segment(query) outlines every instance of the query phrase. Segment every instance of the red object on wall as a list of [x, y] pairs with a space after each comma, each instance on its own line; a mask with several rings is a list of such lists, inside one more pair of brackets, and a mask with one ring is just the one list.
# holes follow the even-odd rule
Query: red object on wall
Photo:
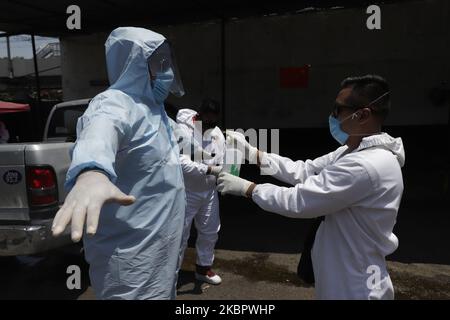
[[280, 88], [307, 88], [309, 80], [309, 73], [310, 65], [306, 65], [301, 67], [292, 67], [280, 68]]

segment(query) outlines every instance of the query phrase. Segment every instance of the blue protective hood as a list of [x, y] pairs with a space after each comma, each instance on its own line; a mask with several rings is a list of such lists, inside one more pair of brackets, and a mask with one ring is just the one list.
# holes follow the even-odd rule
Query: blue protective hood
[[132, 96], [143, 98], [149, 98], [153, 100], [153, 95], [151, 86], [147, 60], [158, 47], [166, 40], [164, 36], [146, 29], [134, 27], [121, 27], [112, 31], [105, 44], [107, 68], [110, 85], [110, 89], [115, 89], [120, 90]]

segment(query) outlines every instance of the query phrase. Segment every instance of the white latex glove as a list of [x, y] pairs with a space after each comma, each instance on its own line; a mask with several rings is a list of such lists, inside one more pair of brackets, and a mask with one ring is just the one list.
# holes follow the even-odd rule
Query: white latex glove
[[242, 133], [234, 131], [228, 131], [227, 129], [226, 134], [227, 144], [230, 144], [235, 147], [240, 151], [244, 152], [246, 158], [250, 163], [255, 164], [257, 163], [257, 159], [258, 149], [249, 144], [246, 140], [244, 135]]
[[209, 166], [209, 169], [207, 174], [211, 175], [215, 175], [213, 176], [218, 177], [221, 172], [223, 168], [222, 166]]
[[249, 181], [239, 177], [230, 174], [222, 171], [219, 175], [217, 182], [217, 190], [223, 194], [228, 194], [240, 196], [245, 196], [248, 189], [253, 183]]
[[129, 205], [135, 202], [135, 197], [127, 195], [120, 191], [108, 178], [105, 174], [95, 171], [88, 171], [79, 175], [74, 186], [67, 196], [63, 205], [57, 213], [53, 221], [52, 230], [54, 236], [60, 235], [65, 229], [67, 225], [71, 222], [71, 234], [73, 242], [77, 242], [82, 238], [85, 221], [86, 223], [86, 233], [92, 235], [96, 233], [101, 209], [104, 203], [109, 202], [116, 202], [122, 205]]

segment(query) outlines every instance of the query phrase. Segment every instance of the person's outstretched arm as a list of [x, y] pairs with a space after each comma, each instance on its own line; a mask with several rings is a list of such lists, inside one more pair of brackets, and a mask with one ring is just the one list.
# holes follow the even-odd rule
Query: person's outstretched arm
[[313, 218], [337, 212], [344, 208], [348, 207], [367, 196], [368, 193], [374, 189], [372, 182], [368, 173], [362, 165], [355, 163], [340, 161], [339, 165], [331, 165], [322, 170], [320, 174], [308, 177], [305, 181], [290, 188], [282, 187], [271, 184], [260, 184], [255, 186], [252, 193], [252, 198], [254, 202], [264, 210], [285, 216], [295, 218]]
[[312, 160], [301, 161], [303, 160], [294, 161], [289, 158], [273, 153], [268, 153], [259, 151], [261, 175], [268, 175], [272, 176], [278, 180], [293, 185], [303, 183], [308, 177], [319, 174], [325, 167], [331, 164], [336, 156], [340, 151], [339, 149], [337, 150]]
[[347, 147], [342, 147], [334, 151], [313, 160], [300, 161], [294, 161], [286, 157], [283, 157], [277, 154], [263, 152], [248, 143], [242, 133], [231, 131], [227, 131], [226, 134], [229, 142], [246, 155], [246, 159], [252, 163], [260, 166], [262, 175], [269, 175], [283, 182], [294, 185], [304, 182], [310, 176], [319, 174], [324, 168], [333, 162], [335, 158], [344, 151]]
[[307, 178], [305, 182], [290, 188], [282, 187], [271, 184], [255, 184], [250, 181], [225, 173], [220, 174], [218, 180], [218, 190], [223, 194], [229, 194], [241, 196], [246, 196], [253, 199], [256, 204], [266, 211], [277, 213], [284, 216], [295, 218], [313, 218], [337, 212], [344, 208], [348, 207], [367, 196], [368, 192], [372, 191], [374, 187], [367, 171], [362, 165], [348, 161], [349, 162], [340, 161], [339, 165], [331, 165], [322, 170], [320, 174]]
[[66, 188], [70, 190], [65, 200], [64, 204], [55, 216], [52, 227], [53, 234], [57, 236], [63, 232], [68, 224], [71, 223], [71, 232], [73, 241], [79, 241], [82, 236], [85, 222], [87, 226], [87, 234], [95, 234], [97, 229], [100, 211], [104, 203], [114, 201], [124, 205], [129, 205], [135, 201], [134, 197], [125, 195], [113, 184], [117, 177], [114, 168], [116, 156], [123, 141], [130, 130], [128, 109], [121, 106], [120, 102], [105, 98], [100, 95], [93, 100], [84, 115], [77, 122], [77, 140], [72, 151], [72, 161], [66, 177]]

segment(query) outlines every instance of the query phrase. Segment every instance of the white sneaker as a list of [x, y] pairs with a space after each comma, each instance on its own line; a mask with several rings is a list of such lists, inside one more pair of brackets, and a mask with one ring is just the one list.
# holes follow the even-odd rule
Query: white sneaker
[[212, 270], [208, 270], [206, 275], [203, 275], [196, 272], [195, 274], [195, 278], [200, 281], [202, 281], [213, 285], [217, 285], [221, 283], [222, 281], [221, 277], [213, 272]]

